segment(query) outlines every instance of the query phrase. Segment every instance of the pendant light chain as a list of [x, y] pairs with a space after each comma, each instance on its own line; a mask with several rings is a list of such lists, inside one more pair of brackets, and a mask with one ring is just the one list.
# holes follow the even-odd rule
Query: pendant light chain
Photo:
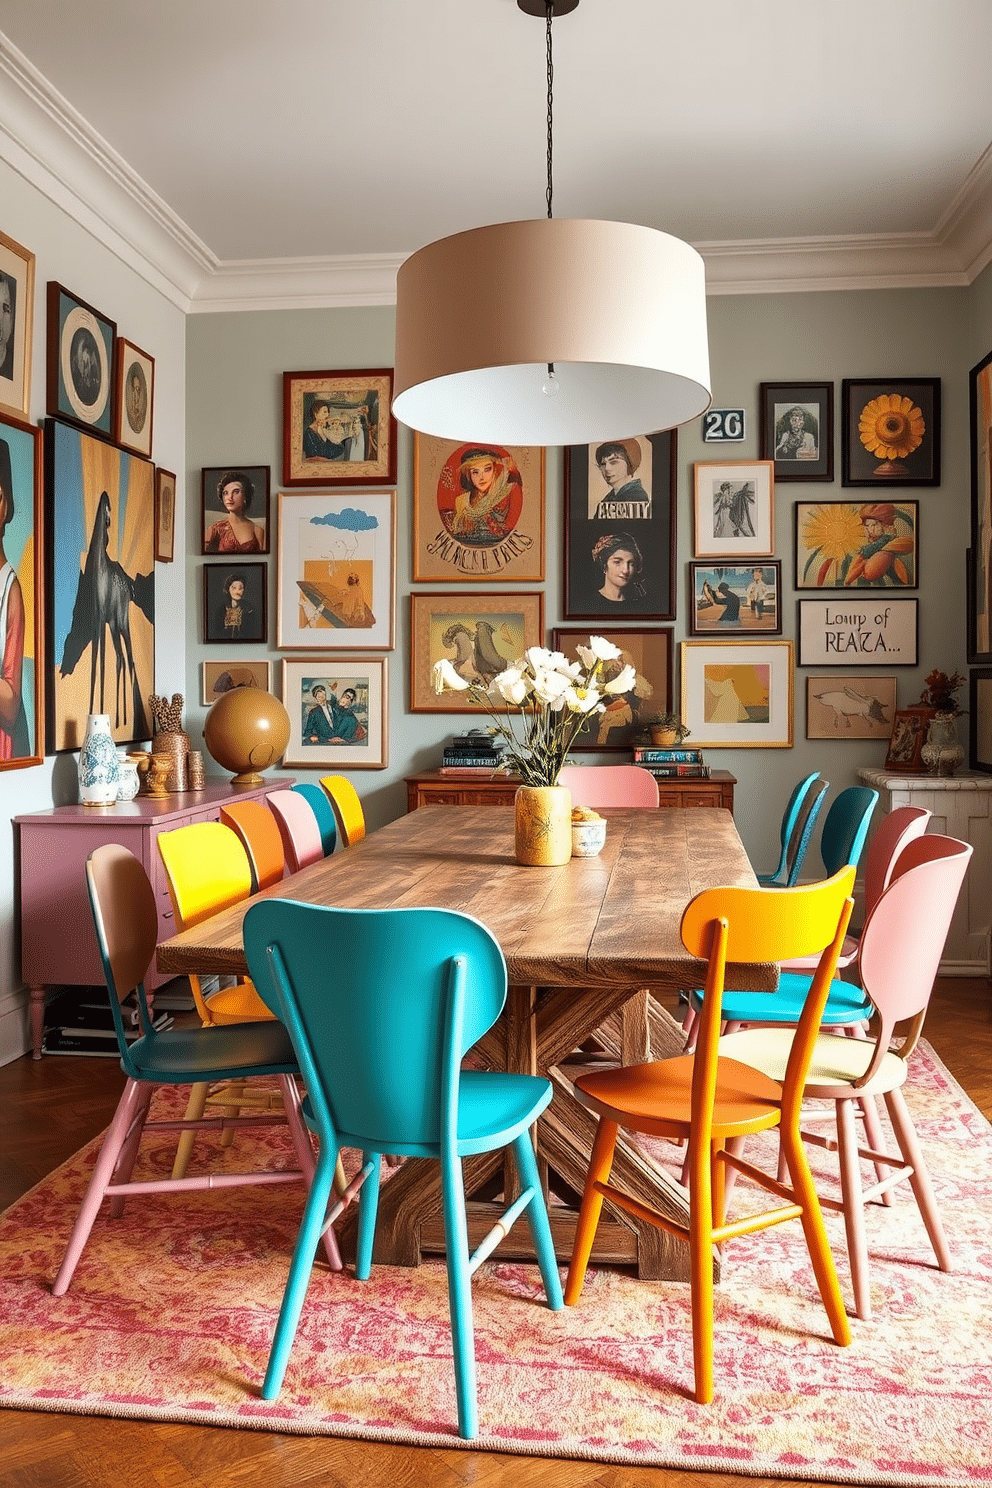
[[552, 219], [553, 179], [553, 63], [552, 34], [553, 0], [546, 0], [546, 44], [547, 66], [547, 183], [546, 194], [548, 219]]

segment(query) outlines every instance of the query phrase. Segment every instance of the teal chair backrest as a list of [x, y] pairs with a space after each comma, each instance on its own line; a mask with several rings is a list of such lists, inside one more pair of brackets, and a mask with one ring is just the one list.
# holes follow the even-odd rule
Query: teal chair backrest
[[858, 865], [867, 837], [872, 814], [878, 799], [878, 791], [865, 787], [849, 787], [839, 793], [827, 812], [820, 839], [820, 854], [827, 876], [831, 877], [844, 865]]
[[258, 992], [289, 1029], [319, 1127], [329, 1118], [338, 1139], [347, 1134], [370, 1139], [360, 1144], [393, 1153], [442, 1142], [444, 1113], [454, 1109], [461, 1059], [498, 1017], [506, 1000], [507, 974], [501, 948], [489, 930], [473, 917], [453, 911], [425, 908], [367, 910], [307, 905], [292, 900], [255, 901], [244, 919], [244, 951]]
[[317, 819], [320, 832], [324, 856], [328, 856], [335, 851], [337, 832], [333, 810], [325, 793], [320, 786], [310, 783], [301, 782], [294, 785], [292, 789], [302, 795], [309, 803]]

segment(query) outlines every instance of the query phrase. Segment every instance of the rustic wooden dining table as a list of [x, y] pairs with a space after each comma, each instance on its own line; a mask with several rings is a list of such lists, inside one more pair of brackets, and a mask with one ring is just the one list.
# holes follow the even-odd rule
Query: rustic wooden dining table
[[[427, 806], [394, 821], [352, 846], [308, 867], [258, 895], [355, 908], [438, 906], [470, 913], [492, 928], [508, 963], [510, 990], [503, 1016], [475, 1047], [471, 1057], [483, 1067], [544, 1075], [553, 1082], [554, 1100], [537, 1123], [536, 1146], [553, 1201], [550, 1210], [557, 1255], [568, 1260], [595, 1122], [575, 1098], [565, 1062], [612, 1019], [623, 1028], [615, 1052], [627, 1062], [680, 1052], [681, 1028], [664, 1008], [680, 990], [700, 985], [704, 968], [680, 945], [679, 926], [684, 905], [700, 890], [718, 885], [754, 886], [756, 880], [730, 813], [724, 810], [603, 808], [608, 824], [605, 848], [596, 858], [574, 858], [560, 867], [521, 867], [514, 858], [513, 808]], [[438, 1164], [408, 1159], [382, 1186], [375, 1255], [379, 1262], [413, 1265], [444, 1248]], [[244, 974], [247, 969], [241, 935], [248, 900], [158, 945], [157, 964], [162, 973]], [[686, 1279], [687, 1249], [663, 1231], [606, 1206], [592, 1260], [636, 1266], [640, 1277]], [[514, 1190], [513, 1166], [499, 1152], [465, 1160], [470, 1243], [477, 1244], [503, 1210], [500, 1196]], [[687, 1216], [687, 1194], [641, 1150], [621, 1137], [613, 1172], [627, 1191], [678, 1219]], [[774, 991], [778, 970], [772, 965], [730, 966], [728, 982], [743, 989]], [[514, 1230], [500, 1254], [528, 1256], [529, 1236]], [[353, 1245], [355, 1214], [351, 1208], [338, 1224], [343, 1253]]]

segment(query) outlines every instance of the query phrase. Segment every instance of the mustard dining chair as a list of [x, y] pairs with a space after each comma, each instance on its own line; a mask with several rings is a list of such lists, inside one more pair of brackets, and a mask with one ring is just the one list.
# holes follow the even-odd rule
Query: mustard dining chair
[[320, 784], [326, 793], [335, 812], [342, 844], [348, 846], [362, 839], [366, 834], [364, 814], [360, 799], [351, 782], [341, 775], [331, 775], [320, 778]]
[[271, 791], [266, 798], [266, 804], [276, 823], [280, 834], [287, 867], [292, 874], [315, 861], [323, 861], [324, 849], [318, 820], [308, 800], [293, 789]]
[[252, 880], [252, 893], [281, 881], [286, 872], [286, 860], [283, 835], [275, 818], [266, 804], [257, 800], [244, 800], [227, 803], [220, 807], [220, 821], [236, 833], [245, 850], [251, 868]]
[[[605, 1196], [617, 1207], [684, 1240], [689, 1244], [695, 1399], [705, 1405], [713, 1397], [713, 1246], [794, 1218], [801, 1220], [815, 1276], [835, 1342], [848, 1345], [851, 1334], [799, 1127], [803, 1085], [820, 1023], [820, 1016], [850, 917], [855, 869], [850, 865], [819, 885], [779, 889], [714, 888], [694, 896], [682, 917], [681, 938], [687, 952], [707, 962], [706, 991], [695, 1055], [579, 1075], [574, 1084], [576, 1097], [599, 1118], [583, 1195], [565, 1292], [565, 1304], [577, 1304]], [[821, 956], [783, 1080], [775, 1080], [717, 1052], [726, 962], [763, 963], [820, 950]], [[684, 1226], [608, 1182], [619, 1128], [689, 1143], [689, 1223]], [[782, 1184], [745, 1162], [736, 1150], [745, 1135], [779, 1126], [791, 1183]], [[725, 1221], [725, 1174], [728, 1167], [742, 1172], [778, 1197], [777, 1208]]]

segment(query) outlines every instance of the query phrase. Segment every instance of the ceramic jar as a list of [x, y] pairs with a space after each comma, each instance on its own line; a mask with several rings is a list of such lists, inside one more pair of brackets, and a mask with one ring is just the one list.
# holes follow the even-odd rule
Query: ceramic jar
[[589, 821], [573, 822], [571, 828], [573, 857], [597, 857], [605, 845], [607, 824], [606, 819], [600, 818]]
[[129, 802], [137, 796], [140, 786], [140, 779], [135, 761], [122, 749], [118, 749], [118, 771], [119, 775], [116, 801], [121, 802]]
[[520, 785], [515, 794], [515, 855], [519, 864], [535, 866], [551, 866], [565, 864], [572, 855], [571, 793], [567, 788], [559, 786], [534, 786]]
[[949, 713], [937, 713], [929, 724], [927, 740], [921, 750], [921, 758], [929, 773], [942, 777], [952, 776], [964, 761], [965, 753], [958, 740], [956, 715]]
[[117, 798], [119, 775], [118, 753], [111, 732], [109, 714], [90, 714], [87, 718], [86, 731], [80, 751], [78, 768], [80, 801], [85, 806], [101, 806], [114, 804]]

